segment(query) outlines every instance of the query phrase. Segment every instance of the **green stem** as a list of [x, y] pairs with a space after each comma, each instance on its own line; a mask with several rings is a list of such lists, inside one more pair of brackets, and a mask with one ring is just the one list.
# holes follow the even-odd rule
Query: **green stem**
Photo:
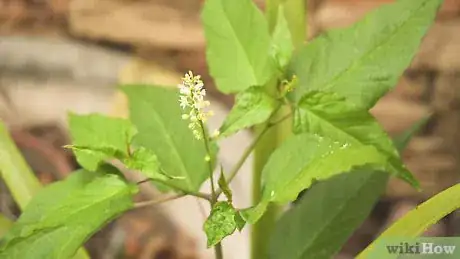
[[[212, 209], [217, 201], [216, 189], [215, 187], [213, 170], [211, 154], [209, 140], [203, 121], [199, 120], [200, 126], [202, 131], [202, 135], [204, 140], [207, 157], [206, 158], [208, 165], [209, 172], [211, 185], [211, 198], [210, 202], [211, 208]], [[214, 246], [215, 255], [216, 259], [223, 259], [223, 256], [222, 245], [220, 242]]]
[[[245, 150], [239, 160], [235, 165], [229, 175], [229, 176], [226, 182], [231, 183], [233, 179], [234, 179], [244, 163], [252, 152], [257, 144], [262, 138], [265, 133], [272, 127], [276, 125], [289, 118], [290, 114], [274, 122], [272, 122], [272, 117], [274, 117], [281, 108], [281, 105], [276, 108], [275, 109], [272, 115], [268, 120], [268, 121], [263, 128], [257, 135], [251, 143]], [[216, 192], [217, 199], [223, 191], [222, 189], [218, 189]]]
[[207, 160], [211, 185], [211, 206], [212, 204], [213, 206], [217, 199], [216, 192], [216, 187], [215, 189], [213, 170], [211, 158], [211, 153], [209, 143], [209, 139], [206, 132], [204, 124], [200, 119], [199, 121], [202, 132], [202, 135], [204, 140], [206, 152]]
[[[261, 182], [262, 170], [271, 154], [281, 142], [280, 135], [285, 135], [285, 123], [282, 123], [270, 128], [264, 135], [256, 146], [255, 148], [254, 157], [253, 180], [252, 192], [253, 203], [256, 204], [260, 200], [262, 191], [262, 180]], [[256, 259], [263, 258], [267, 258], [267, 253], [272, 232], [278, 215], [281, 209], [281, 207], [274, 205], [269, 205], [263, 217], [255, 224], [253, 226], [251, 234], [251, 258]], [[283, 107], [277, 114], [275, 118], [282, 118], [286, 107]], [[256, 131], [260, 132], [263, 128], [258, 127]]]
[[174, 194], [176, 195], [168, 196], [164, 197], [153, 200], [144, 201], [133, 204], [135, 209], [139, 208], [142, 208], [150, 206], [159, 204], [165, 202], [181, 198], [185, 196], [187, 196], [183, 194]]
[[194, 191], [188, 190], [175, 184], [171, 182], [165, 181], [158, 179], [149, 179], [146, 179], [136, 183], [138, 184], [142, 184], [143, 183], [152, 181], [157, 182], [176, 190], [181, 192], [186, 195], [189, 195], [204, 199], [210, 201], [213, 199], [208, 194], [196, 191]]
[[[284, 16], [286, 18], [293, 42], [294, 47], [297, 48], [303, 44], [306, 38], [306, 23], [305, 0], [266, 0], [266, 14], [270, 32], [272, 32], [276, 24], [280, 6], [283, 5]], [[260, 200], [262, 191], [261, 175], [263, 168], [274, 150], [291, 134], [290, 121], [285, 122], [272, 127], [262, 138], [256, 146], [254, 154], [253, 183], [253, 203], [255, 204]], [[281, 210], [281, 207], [274, 205], [270, 205], [262, 218], [253, 226], [251, 234], [251, 255], [252, 259], [264, 259], [268, 257], [267, 253], [272, 232], [275, 225], [277, 217]], [[289, 107], [283, 107], [277, 114], [275, 119], [282, 119], [289, 111]], [[277, 80], [274, 80], [267, 85], [267, 90], [276, 92]], [[256, 132], [259, 132], [264, 128], [256, 127]]]

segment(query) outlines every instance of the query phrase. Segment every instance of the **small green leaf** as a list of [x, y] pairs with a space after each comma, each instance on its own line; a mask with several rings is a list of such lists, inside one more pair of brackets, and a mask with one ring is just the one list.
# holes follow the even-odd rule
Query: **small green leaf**
[[222, 166], [221, 165], [220, 177], [218, 181], [218, 183], [219, 187], [227, 198], [228, 202], [231, 203], [232, 203], [232, 192], [225, 178], [225, 177]]
[[276, 108], [277, 102], [273, 97], [264, 92], [262, 88], [258, 87], [251, 87], [237, 95], [235, 104], [220, 129], [220, 136], [225, 137], [237, 132], [237, 131], [265, 122], [271, 115]]
[[[343, 245], [368, 216], [375, 204], [384, 191], [388, 181], [389, 175], [385, 173], [364, 168], [335, 176], [314, 186], [301, 198], [300, 202], [282, 216], [278, 222], [270, 244], [270, 259], [283, 259], [287, 258], [296, 259], [311, 258], [324, 259], [333, 258]], [[423, 119], [395, 139], [394, 143], [400, 152], [405, 148], [411, 137], [427, 120]]]
[[388, 157], [391, 164], [389, 168], [390, 172], [405, 180], [415, 187], [419, 187], [418, 182], [406, 168], [400, 159], [398, 153], [391, 140], [372, 115], [366, 110], [357, 107], [351, 104], [337, 94], [313, 91], [304, 95], [295, 111], [293, 132], [298, 133], [302, 133], [306, 132], [322, 136], [326, 136], [334, 140], [355, 145], [372, 145], [383, 154]]
[[129, 156], [124, 158], [123, 162], [126, 167], [130, 169], [139, 171], [149, 178], [154, 179], [158, 179], [165, 180], [168, 178], [161, 173], [160, 164], [156, 155], [153, 151], [143, 147], [139, 147]]
[[204, 224], [204, 230], [207, 236], [207, 246], [211, 247], [219, 243], [227, 236], [233, 234], [237, 227], [239, 228], [242, 226], [239, 217], [238, 219], [239, 214], [238, 213], [229, 202], [217, 202], [213, 207], [210, 215]]
[[356, 145], [350, 143], [334, 141], [328, 138], [318, 136], [307, 133], [293, 136], [287, 139], [270, 157], [262, 172], [263, 186], [263, 190], [262, 197], [258, 205], [252, 208], [244, 210], [242, 213], [247, 222], [254, 223], [262, 216], [270, 202], [285, 203], [295, 200], [300, 192], [305, 189], [309, 188], [313, 179], [320, 180], [324, 180], [341, 173], [350, 171], [354, 167], [370, 164], [379, 169], [386, 169], [388, 166], [386, 157], [372, 146]]
[[246, 224], [246, 222], [242, 216], [241, 216], [240, 212], [237, 212], [235, 216], [235, 220], [237, 229], [241, 232]]
[[283, 69], [289, 62], [291, 58], [294, 47], [292, 41], [291, 35], [289, 29], [286, 19], [283, 5], [278, 8], [277, 23], [272, 36], [271, 55], [277, 62], [280, 69]]
[[[171, 178], [167, 181], [186, 190], [197, 191], [201, 185], [209, 176], [208, 169], [208, 165], [205, 159], [207, 154], [203, 140], [196, 140], [192, 132], [188, 127], [187, 121], [181, 118], [182, 110], [179, 106], [179, 95], [178, 91], [162, 87], [146, 86], [123, 86], [123, 91], [127, 94], [129, 102], [130, 118], [138, 130], [138, 134], [134, 138], [133, 142], [136, 147], [143, 147], [155, 153], [163, 173]], [[211, 161], [215, 161], [215, 157], [217, 149], [216, 145], [211, 145]]]
[[[362, 252], [358, 255], [358, 259], [372, 258], [372, 252], [379, 242], [393, 238], [399, 238], [403, 237], [408, 239], [420, 236], [431, 226], [435, 224], [447, 215], [460, 208], [460, 184], [457, 184], [439, 193], [409, 212], [399, 219], [384, 232]], [[391, 255], [386, 258], [397, 258], [397, 255]]]
[[38, 193], [28, 205], [24, 212], [2, 241], [0, 248], [0, 258], [45, 259], [57, 259], [68, 258], [74, 255], [79, 247], [94, 233], [123, 212], [133, 207], [132, 197], [137, 190], [137, 186], [127, 184], [119, 175], [103, 173], [98, 173], [81, 170], [72, 174], [64, 181], [51, 184]]
[[206, 0], [201, 16], [204, 29], [207, 46], [206, 54], [210, 72], [216, 82], [217, 86], [222, 92], [227, 93], [239, 92], [251, 86], [258, 85], [264, 85], [268, 80], [274, 66], [269, 56], [270, 44], [270, 37], [266, 20], [262, 13], [257, 7], [252, 0]]
[[73, 149], [79, 163], [84, 168], [91, 171], [95, 171], [104, 160], [112, 157], [116, 157], [121, 155], [128, 156], [128, 148], [134, 135], [136, 134], [136, 130], [130, 122], [124, 119], [107, 117], [99, 114], [81, 115], [70, 113], [69, 118], [70, 132], [72, 139], [72, 145], [69, 147]]
[[296, 57], [291, 67], [293, 73], [299, 77], [299, 85], [296, 97], [299, 98], [309, 91], [315, 90], [335, 92], [346, 98], [360, 107], [368, 109], [374, 105], [379, 98], [396, 85], [398, 79], [409, 64], [417, 51], [421, 41], [435, 18], [437, 11], [443, 0], [399, 0], [393, 4], [389, 4], [377, 9], [369, 14], [362, 20], [349, 28], [333, 30], [317, 38], [303, 48]]

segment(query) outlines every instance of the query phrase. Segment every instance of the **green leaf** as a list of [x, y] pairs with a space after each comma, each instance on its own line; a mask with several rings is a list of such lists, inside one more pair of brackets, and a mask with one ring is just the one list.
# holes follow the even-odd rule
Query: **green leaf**
[[372, 145], [383, 154], [388, 157], [391, 164], [389, 168], [390, 172], [398, 176], [414, 186], [419, 187], [418, 182], [406, 168], [400, 159], [398, 152], [390, 139], [372, 115], [367, 111], [349, 103], [343, 98], [335, 94], [322, 92], [313, 91], [304, 95], [295, 111], [293, 132], [298, 133], [302, 133], [306, 132], [322, 136], [326, 136], [334, 140], [355, 145]]
[[231, 203], [232, 203], [232, 192], [225, 177], [223, 170], [223, 167], [221, 166], [220, 176], [218, 182], [219, 187], [227, 198], [228, 202]]
[[[7, 129], [4, 124], [0, 120], [0, 173], [15, 201], [22, 211], [38, 191], [39, 192], [41, 190], [42, 186], [29, 167], [12, 140], [8, 133]], [[84, 249], [80, 249], [75, 256], [74, 259], [85, 259], [90, 258]]]
[[236, 95], [236, 103], [235, 104], [220, 129], [220, 136], [225, 137], [237, 132], [240, 130], [262, 123], [269, 119], [269, 118], [277, 106], [277, 100], [265, 93], [263, 89], [259, 87], [252, 87]]
[[[282, 216], [278, 222], [270, 244], [270, 259], [276, 259], [290, 258], [294, 259], [309, 258], [333, 258], [350, 236], [368, 216], [376, 202], [384, 191], [388, 181], [389, 175], [382, 172], [362, 169], [354, 170], [349, 173], [336, 176], [315, 185], [301, 198], [300, 202]], [[405, 147], [413, 134], [427, 121], [423, 119], [404, 133], [395, 138], [395, 145], [401, 152]]]
[[119, 175], [103, 173], [98, 173], [81, 170], [74, 173], [64, 181], [51, 184], [45, 188], [35, 196], [19, 219], [14, 225], [2, 241], [0, 248], [0, 258], [6, 258], [57, 259], [68, 258], [75, 254], [78, 248], [94, 233], [123, 212], [133, 207], [132, 196], [137, 190], [137, 186], [127, 184]]
[[305, 189], [309, 188], [313, 180], [324, 180], [341, 173], [350, 171], [354, 167], [368, 164], [377, 165], [379, 169], [383, 169], [387, 168], [387, 158], [372, 146], [357, 145], [349, 143], [333, 141], [331, 139], [307, 133], [304, 133], [288, 138], [270, 157], [262, 172], [263, 186], [263, 190], [262, 197], [258, 205], [243, 212], [243, 217], [250, 223], [254, 223], [262, 216], [270, 202], [285, 203], [295, 200], [300, 192]]
[[216, 82], [218, 89], [225, 93], [230, 93], [242, 91], [251, 86], [258, 85], [264, 85], [268, 80], [274, 67], [272, 61], [269, 57], [270, 45], [271, 42], [266, 20], [263, 15], [252, 0], [206, 0], [201, 16], [207, 45], [206, 54], [210, 72]]
[[271, 55], [277, 62], [280, 69], [283, 69], [289, 62], [291, 58], [294, 48], [291, 36], [286, 18], [284, 14], [284, 8], [281, 4], [278, 11], [277, 22], [272, 36]]
[[149, 178], [154, 179], [167, 180], [168, 178], [162, 173], [160, 168], [160, 164], [156, 155], [153, 151], [148, 149], [144, 147], [138, 147], [130, 156], [123, 158], [123, 162], [126, 167], [130, 169], [139, 171]]
[[114, 157], [127, 156], [130, 143], [133, 137], [137, 133], [130, 121], [124, 119], [107, 117], [99, 114], [81, 115], [70, 113], [69, 117], [70, 133], [72, 137], [72, 146], [69, 146], [73, 149], [79, 163], [82, 167], [88, 170], [93, 171], [97, 170], [100, 164], [106, 159]]
[[20, 208], [23, 209], [37, 192], [41, 189], [41, 185], [24, 159], [11, 138], [5, 125], [0, 120], [0, 175], [5, 182], [14, 199]]
[[369, 214], [374, 204], [385, 189], [389, 174], [382, 172], [375, 172], [367, 170], [354, 170], [356, 171], [335, 176], [312, 187], [295, 207], [284, 214], [277, 224], [273, 236], [269, 253], [271, 259], [306, 259], [310, 258], [325, 259], [333, 258], [334, 254], [339, 250], [353, 232]]
[[216, 203], [213, 207], [211, 212], [209, 216], [204, 224], [204, 230], [207, 236], [207, 246], [211, 247], [221, 242], [225, 237], [230, 235], [234, 233], [237, 228], [242, 228], [241, 218], [239, 218], [239, 214], [233, 207], [230, 202], [225, 202], [221, 201]]
[[[403, 237], [407, 239], [417, 237], [424, 233], [428, 228], [436, 223], [450, 213], [460, 208], [460, 184], [457, 184], [439, 193], [406, 214], [398, 220], [384, 232], [362, 252], [358, 255], [357, 259], [364, 258], [372, 258], [370, 256], [378, 243], [391, 238], [399, 238]], [[389, 256], [388, 258], [397, 258], [397, 254], [393, 256]]]
[[[129, 100], [130, 118], [138, 130], [138, 132], [133, 141], [134, 145], [147, 148], [155, 153], [161, 166], [162, 171], [173, 179], [168, 180], [175, 185], [191, 191], [197, 191], [203, 182], [207, 179], [209, 175], [207, 162], [205, 160], [206, 153], [204, 141], [195, 139], [192, 132], [188, 127], [187, 121], [181, 119], [182, 111], [179, 106], [178, 102], [179, 98], [179, 93], [174, 90], [161, 87], [147, 86], [128, 86], [122, 89], [127, 95]], [[212, 146], [211, 161], [215, 161], [215, 153], [218, 149]]]
[[267, 18], [269, 25], [270, 31], [273, 31], [278, 21], [279, 8], [282, 6], [284, 10], [284, 15], [286, 19], [290, 33], [292, 36], [292, 42], [296, 48], [305, 42], [306, 38], [307, 31], [305, 27], [306, 23], [307, 8], [305, 0], [266, 0], [265, 10]]
[[291, 68], [293, 73], [299, 77], [300, 84], [296, 95], [299, 99], [305, 93], [313, 90], [332, 91], [340, 94], [360, 107], [369, 108], [373, 106], [377, 100], [396, 84], [398, 79], [409, 64], [417, 51], [421, 41], [434, 19], [442, 0], [400, 0], [393, 4], [386, 5], [372, 12], [361, 21], [348, 28], [331, 31], [317, 38], [303, 48], [293, 62]]

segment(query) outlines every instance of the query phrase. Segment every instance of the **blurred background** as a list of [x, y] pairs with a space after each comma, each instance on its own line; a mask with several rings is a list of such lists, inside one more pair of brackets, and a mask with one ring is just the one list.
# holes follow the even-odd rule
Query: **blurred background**
[[[191, 70], [203, 76], [216, 115], [210, 122], [211, 129], [218, 128], [232, 105], [233, 97], [218, 93], [207, 71], [205, 56], [205, 43], [199, 17], [202, 0], [0, 0], [0, 118], [6, 123], [13, 138], [33, 170], [44, 185], [63, 178], [78, 167], [71, 153], [60, 148], [69, 142], [66, 119], [67, 112], [85, 113], [96, 112], [123, 117], [127, 116], [127, 104], [124, 96], [116, 90], [119, 83], [150, 83], [175, 86], [184, 72]], [[369, 217], [350, 239], [338, 257], [352, 258], [389, 224], [427, 198], [458, 182], [460, 165], [460, 0], [446, 0], [437, 19], [423, 43], [417, 56], [395, 89], [378, 103], [371, 111], [391, 135], [396, 135], [424, 116], [433, 114], [427, 125], [411, 142], [404, 154], [404, 161], [422, 183], [423, 192], [417, 192], [398, 180], [390, 181], [386, 193]], [[208, 208], [191, 197], [163, 205], [130, 212], [108, 226], [86, 243], [92, 258], [139, 258], [172, 259], [212, 258], [212, 251], [205, 249], [205, 237], [201, 229]], [[308, 24], [306, 30], [310, 38], [330, 29], [350, 25], [372, 9], [393, 0], [308, 0]], [[251, 132], [243, 132], [223, 142], [221, 158], [225, 166], [231, 166], [251, 139]], [[248, 230], [224, 241], [226, 258], [249, 259]], [[249, 206], [250, 160], [234, 183], [237, 206]], [[437, 236], [459, 235], [459, 216], [452, 214], [427, 231], [426, 235]], [[0, 211], [13, 220], [20, 214], [4, 184], [0, 181]], [[146, 199], [158, 195], [150, 186], [142, 190]], [[265, 1], [256, 0], [262, 9]]]

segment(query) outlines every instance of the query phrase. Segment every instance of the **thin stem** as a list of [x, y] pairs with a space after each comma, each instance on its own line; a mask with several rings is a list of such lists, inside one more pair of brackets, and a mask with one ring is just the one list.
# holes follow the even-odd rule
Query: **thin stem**
[[[216, 188], [215, 189], [213, 170], [211, 156], [210, 148], [209, 143], [209, 139], [206, 133], [205, 127], [204, 126], [203, 121], [199, 120], [200, 125], [202, 132], [203, 140], [204, 138], [205, 147], [207, 155], [207, 160], [210, 178], [211, 186], [211, 197], [210, 201], [211, 209], [217, 201]], [[216, 259], [223, 259], [222, 243], [219, 243], [214, 246], [215, 255]]]
[[[265, 126], [257, 135], [250, 145], [246, 148], [243, 154], [230, 173], [228, 178], [227, 181], [229, 183], [235, 178], [242, 166], [254, 149], [257, 144], [263, 136], [270, 128], [287, 119], [291, 116], [291, 114], [287, 114], [287, 115], [280, 119], [274, 122], [270, 122], [271, 118], [272, 120], [273, 115], [269, 118], [269, 121]], [[217, 197], [221, 195], [223, 190], [222, 189], [218, 189], [216, 193]], [[281, 105], [277, 107], [273, 113], [274, 114], [276, 114], [281, 107]]]
[[207, 160], [208, 166], [210, 179], [211, 185], [211, 205], [213, 206], [217, 199], [216, 192], [216, 188], [215, 188], [213, 171], [211, 157], [210, 153], [211, 155], [209, 144], [209, 140], [203, 123], [200, 119], [199, 121], [202, 132], [202, 135], [204, 140], [207, 158], [209, 158], [208, 162]]
[[223, 259], [223, 254], [222, 247], [221, 243], [218, 243], [214, 248], [215, 253], [216, 257], [216, 259]]
[[137, 184], [141, 184], [146, 182], [153, 181], [160, 183], [178, 191], [182, 192], [182, 195], [189, 195], [204, 199], [210, 201], [211, 201], [212, 197], [208, 194], [200, 192], [192, 191], [185, 189], [184, 188], [167, 181], [156, 179], [146, 179], [137, 183]]
[[165, 202], [177, 199], [186, 196], [185, 194], [175, 194], [175, 195], [164, 197], [154, 200], [145, 201], [136, 203], [134, 204], [134, 208], [141, 208], [145, 207], [159, 204]]

